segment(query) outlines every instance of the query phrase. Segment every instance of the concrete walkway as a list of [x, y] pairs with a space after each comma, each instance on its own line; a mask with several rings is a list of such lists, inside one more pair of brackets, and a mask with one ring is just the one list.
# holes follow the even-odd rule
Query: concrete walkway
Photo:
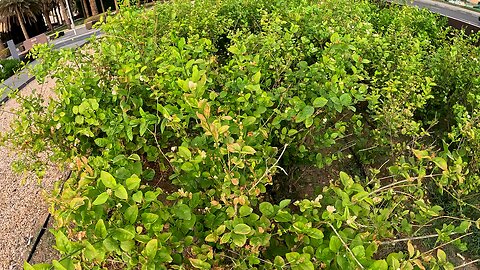
[[[88, 38], [89, 38], [93, 35], [100, 36], [101, 34], [100, 30], [96, 29], [87, 30], [84, 25], [83, 25], [76, 28], [76, 36], [72, 30], [66, 32], [64, 36], [54, 40], [50, 41], [50, 44], [53, 44], [55, 49], [72, 48], [80, 47], [81, 46], [88, 42]], [[1, 93], [0, 98], [0, 104], [4, 103], [8, 99], [8, 95], [13, 92], [21, 89], [34, 79], [33, 73], [31, 75], [30, 69], [38, 63], [35, 59], [34, 61], [30, 62], [26, 67], [16, 74], [6, 80], [0, 84], [0, 89]]]

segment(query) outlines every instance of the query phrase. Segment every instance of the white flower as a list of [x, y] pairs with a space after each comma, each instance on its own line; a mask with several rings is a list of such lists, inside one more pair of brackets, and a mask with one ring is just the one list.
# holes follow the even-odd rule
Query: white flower
[[336, 210], [334, 206], [329, 205], [329, 206], [326, 207], [326, 210], [330, 213], [334, 213]]

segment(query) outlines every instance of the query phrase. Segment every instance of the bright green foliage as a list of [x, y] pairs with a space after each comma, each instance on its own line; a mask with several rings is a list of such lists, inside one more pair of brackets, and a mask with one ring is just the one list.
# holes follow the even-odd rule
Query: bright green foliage
[[14, 59], [2, 59], [0, 62], [1, 67], [0, 70], [0, 80], [2, 81], [7, 79], [17, 72], [21, 67], [22, 63], [20, 60]]
[[[77, 51], [54, 51], [46, 46], [36, 48], [39, 58], [45, 60], [36, 69], [38, 79], [50, 76], [57, 79], [56, 98], [45, 107], [40, 99], [27, 98], [8, 141], [26, 153], [17, 168], [38, 167], [37, 153], [48, 150], [53, 160], [70, 165], [74, 175], [52, 194], [52, 212], [57, 222], [56, 247], [66, 257], [52, 263], [55, 269], [97, 269], [115, 267], [129, 269], [232, 269], [381, 269], [452, 268], [443, 250], [417, 248], [408, 238], [430, 234], [436, 245], [453, 244], [464, 250], [466, 246], [457, 237], [468, 236], [473, 216], [449, 218], [441, 207], [431, 203], [430, 198], [443, 191], [463, 195], [477, 191], [477, 154], [465, 150], [478, 147], [475, 98], [451, 100], [443, 87], [453, 80], [455, 96], [475, 95], [480, 81], [467, 82], [466, 77], [442, 78], [451, 50], [461, 48], [465, 57], [479, 57], [479, 49], [459, 33], [449, 38], [449, 29], [432, 14], [411, 8], [381, 7], [366, 1], [250, 0], [181, 0], [157, 4], [151, 11], [127, 7], [101, 27], [106, 35]], [[315, 166], [331, 172], [335, 179], [322, 186], [314, 197], [276, 196], [268, 190], [287, 180], [278, 176], [298, 165]], [[437, 106], [445, 106], [437, 115], [449, 115], [452, 120], [435, 126]], [[466, 69], [470, 62], [463, 60], [455, 64]], [[347, 165], [349, 159], [356, 159], [356, 170]], [[408, 244], [394, 248], [389, 245], [394, 241]], [[478, 71], [478, 65], [465, 73], [471, 75]], [[456, 108], [452, 116], [447, 108]]]

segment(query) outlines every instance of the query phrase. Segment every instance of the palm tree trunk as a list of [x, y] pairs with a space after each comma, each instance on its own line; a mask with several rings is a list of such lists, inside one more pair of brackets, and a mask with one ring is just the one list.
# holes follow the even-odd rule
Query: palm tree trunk
[[29, 36], [25, 25], [23, 19], [20, 14], [21, 14], [17, 5], [15, 8], [16, 15], [22, 30], [23, 34], [25, 38], [25, 40], [29, 39]]
[[84, 14], [86, 18], [91, 16], [90, 15], [90, 14], [87, 2], [85, 1], [87, 0], [83, 0], [81, 1], [84, 8], [85, 14]]
[[67, 14], [66, 8], [65, 6], [65, 2], [64, 4], [63, 0], [59, 0], [59, 3], [62, 16], [68, 28], [71, 28], [71, 23]]
[[44, 8], [43, 13], [45, 20], [49, 30], [53, 30], [53, 26], [49, 16], [50, 14], [50, 10], [49, 12], [48, 8]]
[[60, 25], [62, 24], [61, 19], [58, 13], [57, 7], [55, 6], [53, 10], [53, 13], [55, 17], [57, 24]]
[[105, 11], [103, 0], [100, 0], [102, 12], [103, 14]]
[[97, 10], [96, 0], [89, 0], [91, 10], [92, 14], [92, 16], [94, 16], [98, 14], [98, 8]]

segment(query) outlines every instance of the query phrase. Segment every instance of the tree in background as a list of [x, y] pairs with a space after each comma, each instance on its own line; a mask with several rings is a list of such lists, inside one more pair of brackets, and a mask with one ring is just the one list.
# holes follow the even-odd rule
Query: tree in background
[[11, 29], [12, 20], [17, 20], [21, 27], [25, 39], [30, 39], [26, 27], [25, 22], [35, 22], [36, 20], [35, 15], [39, 14], [42, 9], [41, 5], [39, 1], [33, 0], [0, 0], [0, 17], [5, 19], [0, 22], [2, 25], [2, 31], [9, 30]]
[[94, 16], [98, 14], [98, 8], [97, 10], [96, 0], [89, 0], [91, 11], [92, 14], [90, 15]]
[[41, 0], [39, 1], [42, 7], [42, 12], [45, 19], [45, 21], [49, 30], [53, 30], [53, 26], [51, 21], [50, 18], [50, 14], [51, 10], [55, 7], [55, 2], [52, 0]]
[[60, 6], [61, 15], [63, 18], [64, 23], [66, 24], [68, 28], [71, 28], [71, 23], [68, 16], [64, 0], [58, 0], [59, 8]]

